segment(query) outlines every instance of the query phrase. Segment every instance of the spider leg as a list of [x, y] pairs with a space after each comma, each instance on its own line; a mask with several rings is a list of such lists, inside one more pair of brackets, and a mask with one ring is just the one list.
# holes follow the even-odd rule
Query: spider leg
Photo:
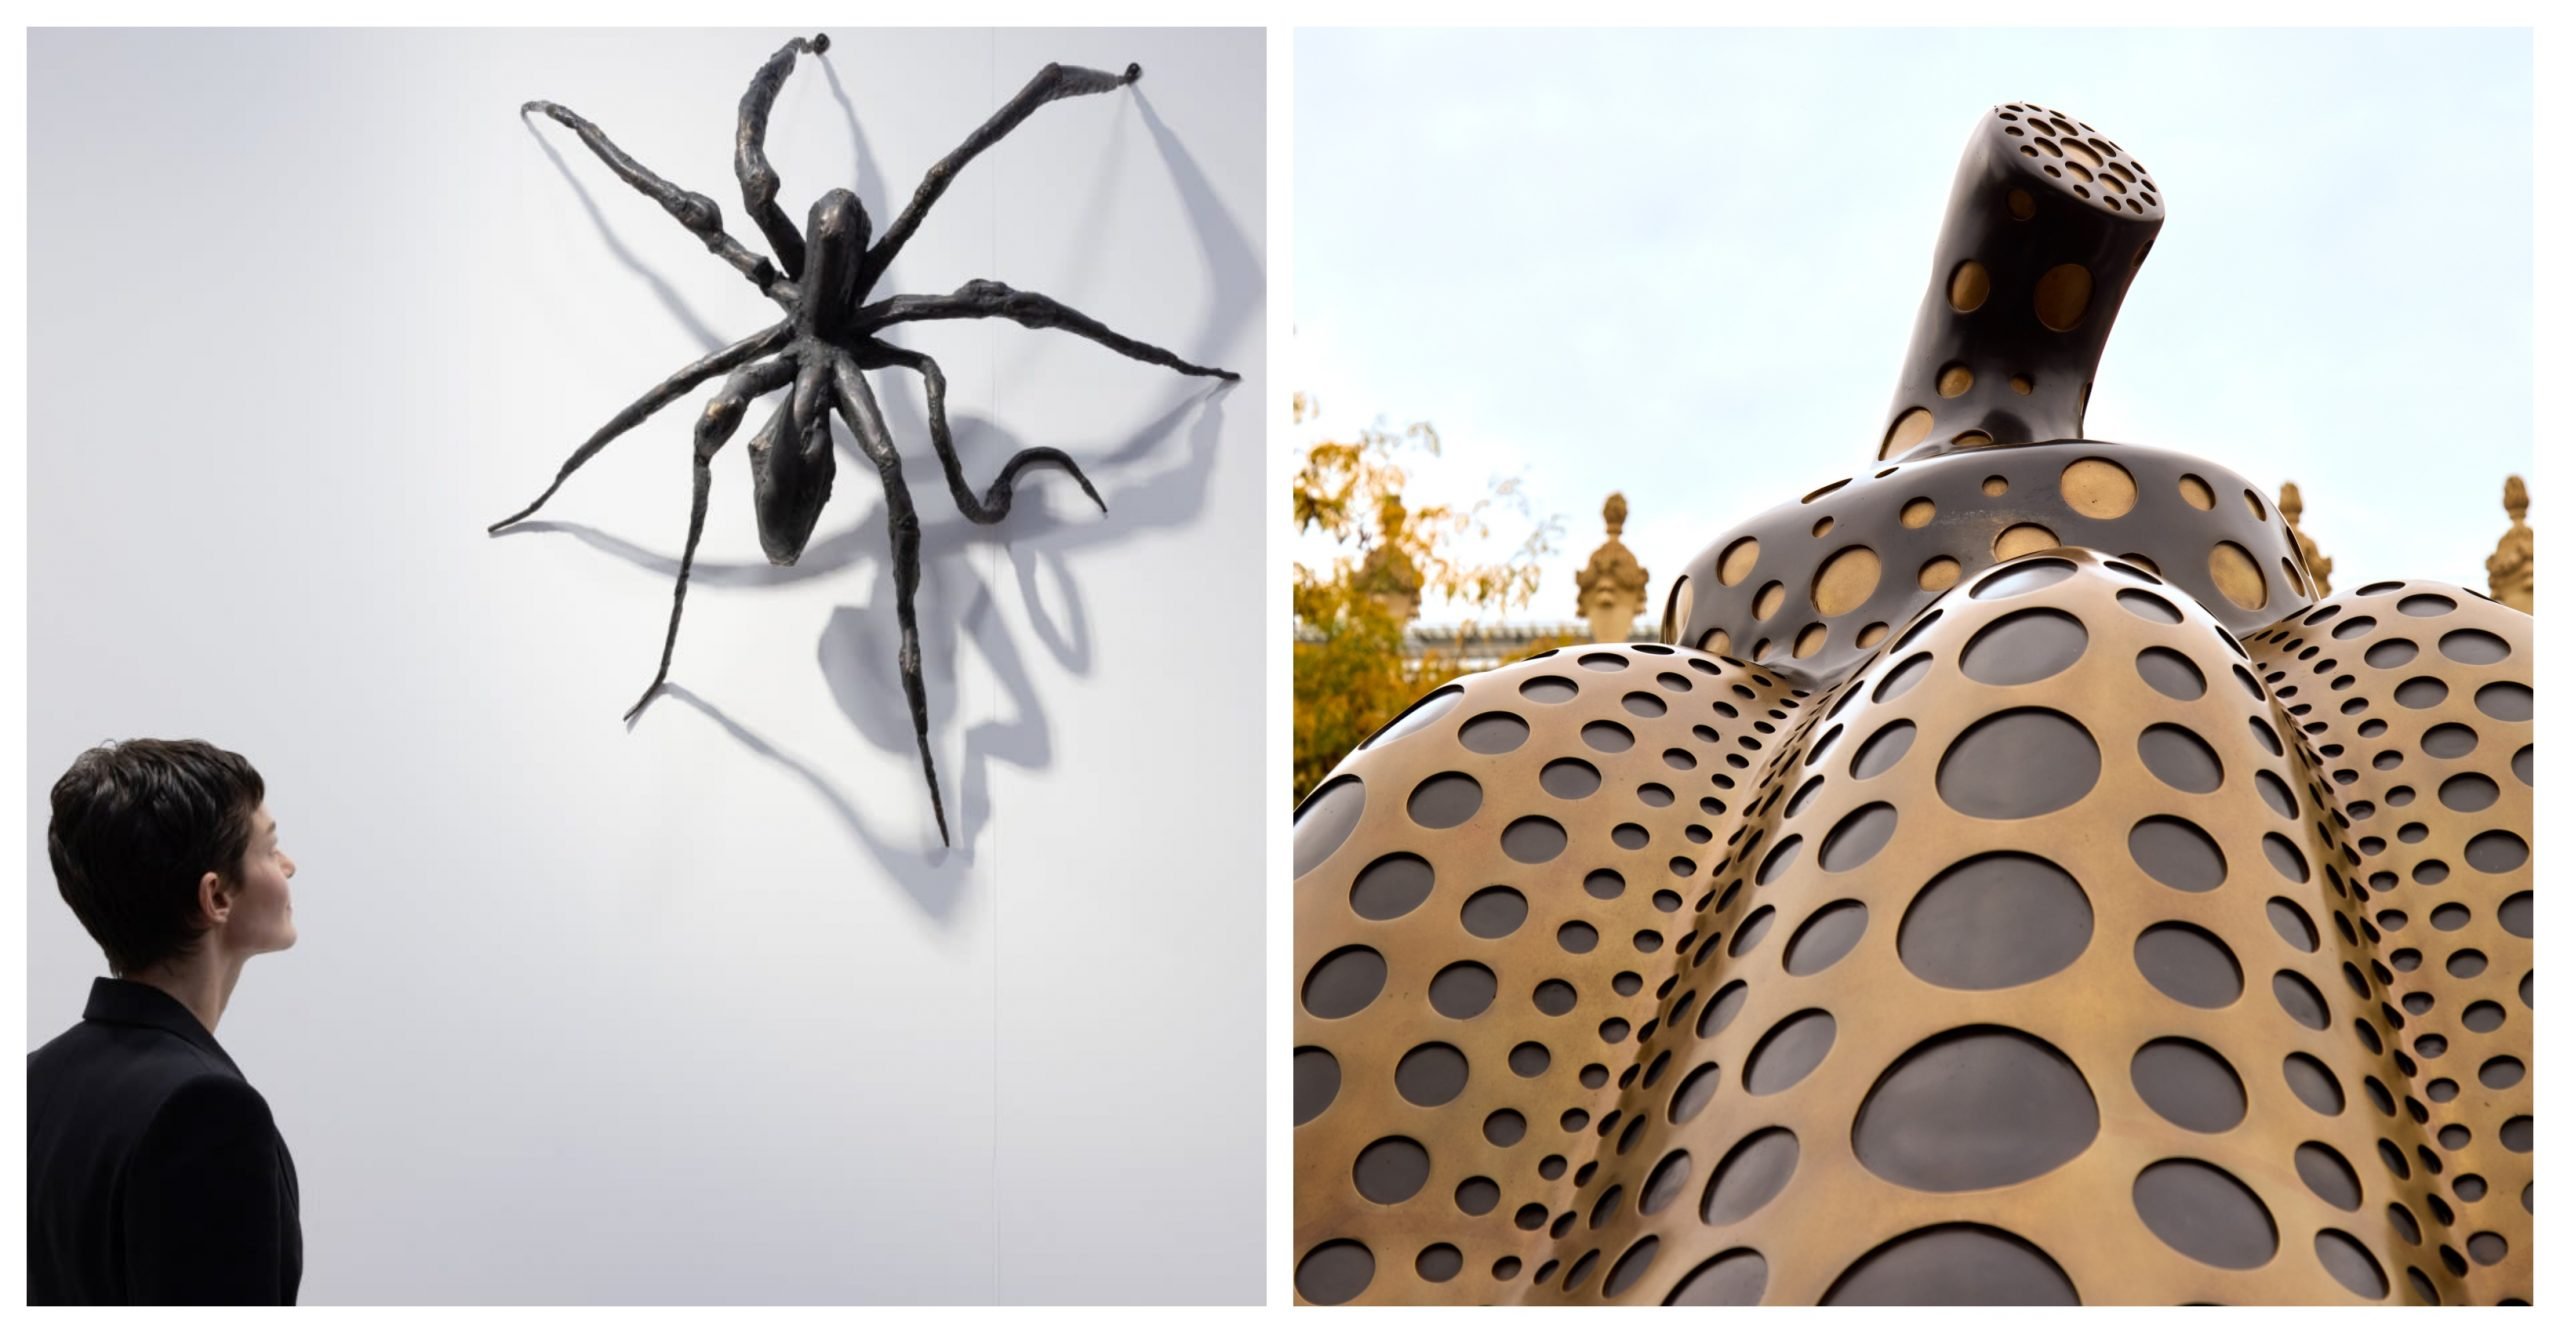
[[926, 733], [928, 716], [913, 598], [919, 581], [920, 524], [902, 473], [902, 462], [891, 441], [870, 388], [851, 359], [837, 357], [833, 364], [836, 407], [852, 428], [861, 451], [873, 462], [881, 477], [888, 514], [896, 604], [901, 636], [900, 670], [936, 819], [946, 848], [950, 841]]
[[694, 556], [704, 528], [710, 483], [710, 461], [741, 426], [747, 405], [753, 399], [789, 381], [796, 370], [788, 359], [778, 359], [735, 373], [706, 406], [695, 428], [691, 521], [673, 597], [673, 605], [661, 660], [654, 679], [623, 718], [627, 722], [639, 713], [664, 684], [669, 673]]
[[855, 323], [866, 334], [900, 323], [961, 318], [1003, 318], [1033, 329], [1060, 328], [1099, 343], [1129, 358], [1174, 369], [1189, 375], [1235, 380], [1241, 377], [1232, 371], [1195, 365], [1164, 349], [1120, 335], [1099, 322], [1042, 294], [1015, 290], [1001, 282], [975, 279], [948, 296], [895, 296], [862, 309]]
[[489, 526], [492, 534], [527, 517], [542, 507], [564, 481], [603, 447], [674, 400], [718, 374], [736, 369], [782, 348], [792, 338], [789, 324], [771, 327], [709, 355], [682, 369], [622, 410], [570, 455], [552, 482], [529, 506]]
[[1043, 67], [1008, 103], [926, 173], [909, 202], [864, 260], [858, 294], [867, 294], [959, 172], [970, 161], [1010, 133], [1043, 104], [1064, 98], [1105, 92], [1136, 81], [1142, 71], [1134, 62], [1118, 75], [1052, 63]]
[[783, 270], [794, 278], [800, 277], [805, 259], [802, 239], [776, 201], [780, 179], [765, 155], [764, 142], [772, 107], [783, 84], [793, 71], [799, 52], [822, 55], [829, 49], [829, 38], [823, 33], [807, 39], [793, 38], [764, 63], [750, 83], [740, 103], [735, 168], [750, 217], [769, 242]]
[[1074, 459], [1062, 450], [1043, 446], [1022, 449], [1007, 462], [982, 499], [971, 493], [950, 435], [945, 410], [945, 380], [936, 363], [928, 355], [874, 341], [869, 349], [889, 362], [918, 372], [924, 378], [930, 435], [958, 509], [973, 522], [983, 525], [1000, 522], [1011, 509], [1016, 475], [1027, 467], [1048, 462], [1062, 467], [1106, 514], [1109, 508]]
[[612, 171], [658, 204], [703, 242], [707, 248], [771, 295], [771, 285], [783, 276], [769, 260], [752, 252], [722, 230], [720, 212], [716, 203], [706, 196], [679, 188], [655, 174], [610, 141], [601, 129], [569, 109], [547, 101], [536, 100], [523, 104], [522, 114], [541, 113], [573, 130]]

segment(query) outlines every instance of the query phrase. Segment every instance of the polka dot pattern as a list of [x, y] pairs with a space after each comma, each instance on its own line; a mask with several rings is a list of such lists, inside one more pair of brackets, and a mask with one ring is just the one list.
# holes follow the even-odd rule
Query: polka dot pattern
[[[1378, 994], [1339, 1018], [1301, 1006], [1299, 1256], [1350, 1242], [1376, 1258], [1360, 1301], [1698, 1303], [1860, 1300], [1867, 1292], [1934, 1290], [1911, 1255], [1961, 1250], [2038, 1300], [2478, 1301], [2485, 1274], [2515, 1275], [2529, 1246], [2529, 790], [2507, 758], [2529, 741], [2529, 706], [2518, 720], [2465, 712], [2473, 747], [2457, 759], [2427, 755], [2384, 687], [2336, 689], [2277, 639], [2324, 639], [2319, 625], [2232, 639], [2178, 586], [2071, 549], [2036, 553], [2061, 568], [1980, 597], [1981, 574], [1951, 590], [1937, 617], [1884, 642], [1858, 672], [1817, 694], [1740, 661], [1654, 644], [1653, 666], [1687, 679], [1658, 716], [1633, 711], [1577, 648], [1461, 682], [1466, 697], [1411, 743], [1354, 756], [1345, 770], [1370, 793], [1360, 822], [1297, 892], [1304, 970], [1367, 948], [1382, 960]], [[1948, 762], [1983, 722], [2053, 717], [2085, 737], [2094, 761], [2002, 817], [1967, 814]], [[2431, 673], [2469, 699], [2494, 683], [2529, 689], [2527, 638], [2502, 611], [2463, 594], [2428, 637], [2473, 627], [2511, 644], [2499, 662], [2460, 663], [2428, 648], [2392, 674]], [[2083, 639], [2061, 670], [2006, 684], [1962, 668], [1968, 647], [1996, 625], [2076, 625]], [[1428, 1177], [1399, 1203], [1380, 1204], [1359, 1183], [1361, 1154], [1386, 1139], [1416, 1144]], [[1433, 885], [1393, 917], [1354, 900], [1360, 872], [1397, 856], [1429, 864]], [[1451, 829], [1409, 816], [1410, 792], [1453, 771], [1471, 777], [1483, 807]], [[1482, 970], [1491, 997], [1461, 1018], [1433, 1007], [1432, 979], [1459, 965]], [[1527, 719], [1528, 735], [1498, 755], [1458, 739], [1471, 716]], [[2464, 848], [2498, 828], [2525, 847], [2521, 864], [2483, 873]], [[2143, 738], [2176, 727], [2186, 780], [2173, 782], [2145, 760]], [[1524, 862], [1501, 836], [1524, 820], [1556, 830], [1553, 854]], [[2423, 813], [2424, 839], [2370, 850], [2360, 829]], [[2498, 792], [2469, 812], [2435, 794], [2464, 773]], [[1438, 1047], [1421, 1101], [1399, 1085], [1400, 1065]], [[2435, 937], [2475, 946], [2482, 964], [2458, 978]], [[2057, 1227], [2114, 1199], [2115, 1227]], [[1560, 702], [1524, 701], [1540, 678], [1576, 685]], [[2401, 768], [2385, 781], [2370, 755], [2398, 740]], [[2404, 623], [2386, 597], [2359, 609], [2386, 627]], [[2118, 594], [2139, 591], [2173, 613], [2130, 610]], [[2457, 1196], [2456, 1173], [2492, 1182], [2475, 1200]], [[2413, 972], [2392, 961], [2392, 944], [2418, 940]], [[1629, 739], [1596, 748], [1586, 737], [1607, 722]], [[2453, 1103], [2408, 1068], [2458, 1082]]]
[[[1728, 1062], [1628, 1069], [1635, 1048], [1666, 1031], [1765, 1034], [1746, 986], [1690, 998], [1672, 1019], [1658, 990], [1676, 962], [1705, 942], [1687, 931], [1712, 876], [1843, 879], [1892, 855], [1899, 812], [1878, 802], [1831, 838], [1737, 846], [1756, 775], [1801, 728], [1808, 696], [1747, 663], [1647, 644], [1606, 652], [1570, 650], [1458, 682], [1455, 703], [1396, 744], [1357, 752], [1333, 783], [1357, 796], [1326, 816], [1325, 846], [1299, 881], [1298, 941], [1335, 940], [1301, 960], [1298, 1154], [1309, 1175], [1301, 1194], [1300, 1297], [1312, 1303], [1523, 1299], [1528, 1291], [1585, 1299], [1659, 1301], [1711, 1255], [1668, 1268], [1672, 1234], [1635, 1233], [1646, 1221], [1699, 1218], [1706, 1179], [1734, 1148], [1673, 1158], [1661, 1148], [1681, 1124], [1711, 1122], [1710, 1102], [1742, 1096], [1748, 1048]], [[1849, 898], [1817, 921], [1768, 913], [1746, 939], [1735, 916], [1712, 946], [1723, 960], [1820, 972], [1872, 948], [1864, 905]], [[1755, 1070], [1761, 1085], [1818, 1071], [1829, 1043], [1827, 1014], [1801, 1021]], [[1757, 1299], [1758, 1256], [1732, 1260], [1690, 1290], [1698, 1299]], [[1738, 1163], [1727, 1207], [1786, 1186], [1767, 1149]], [[1576, 1200], [1599, 1153], [1628, 1173], [1604, 1210], [1598, 1191]], [[1854, 563], [1815, 595], [1834, 600], [1857, 593]], [[1617, 1106], [1629, 1087], [1653, 1093], [1659, 1104], [1632, 1117]], [[1619, 1243], [1599, 1254], [1586, 1237], [1604, 1230]], [[1869, 771], [1891, 765], [1880, 746]]]
[[[2359, 1039], [2351, 1067], [2380, 1071], [2358, 1109], [2392, 1108], [2380, 1133], [2356, 1140], [2325, 1139], [2315, 1159], [2328, 1193], [2346, 1196], [2352, 1180], [2409, 1191], [2386, 1236], [2321, 1232], [2318, 1254], [2339, 1285], [2360, 1297], [2484, 1304], [2530, 1297], [2530, 1274], [2513, 1263], [2530, 1252], [2531, 1155], [2500, 1140], [2498, 1128], [2531, 1112], [2531, 618], [2463, 589], [2440, 584], [2391, 582], [2366, 586], [2243, 638], [2315, 781], [2301, 792], [2320, 808], [2319, 899], [2298, 888], [2299, 907], [2317, 908], [2329, 934], [2367, 944], [2381, 967], [2299, 979], [2283, 1008], [2304, 1023], [2333, 1007]], [[2482, 1264], [2470, 1247], [2478, 1238], [2507, 1257]]]
[[[2239, 475], [2183, 454], [2109, 442], [2102, 458], [2080, 449], [1963, 450], [1915, 460], [1895, 459], [1808, 502], [1788, 503], [1755, 516], [1688, 567], [1691, 607], [1671, 631], [1680, 645], [1716, 651], [1771, 645], [1759, 658], [1818, 688], [1842, 681], [1871, 655], [1854, 631], [1872, 622], [1904, 623], [1921, 614], [1945, 589], [2004, 560], [2075, 546], [2097, 551], [2121, 550], [2126, 533], [2139, 532], [2158, 577], [2135, 583], [2148, 592], [2164, 582], [2186, 593], [2215, 622], [2238, 633], [2255, 631], [2309, 606], [2283, 576], [2296, 568], [2281, 516], [2242, 503], [2254, 490]], [[2008, 626], [2023, 652], [1985, 645], [1973, 670], [2025, 674], [2069, 669], [2075, 635], [2068, 621], [2041, 618]], [[1718, 579], [1719, 553], [1748, 542], [1752, 571], [1735, 585]], [[2158, 659], [2146, 677], [2160, 691], [2193, 689], [2173, 660]], [[2179, 493], [2179, 477], [2209, 480], [2216, 502], [2200, 509]], [[1837, 521], [1817, 537], [1808, 526], [1813, 508]], [[2130, 482], [2090, 487], [2084, 479], [2116, 474]], [[2188, 657], [2191, 667], [2230, 656]], [[1785, 593], [1799, 587], [1816, 589], [1813, 597]]]

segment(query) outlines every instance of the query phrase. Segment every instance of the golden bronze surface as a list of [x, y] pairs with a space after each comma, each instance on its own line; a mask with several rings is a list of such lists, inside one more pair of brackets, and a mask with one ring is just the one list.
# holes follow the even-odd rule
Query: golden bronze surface
[[[1295, 1290], [1315, 1303], [2487, 1303], [2530, 1299], [2531, 619], [2451, 585], [2385, 582], [2315, 603], [2285, 519], [2228, 468], [2163, 450], [2082, 440], [1941, 407], [1904, 453], [1711, 540], [1666, 598], [1665, 643], [1574, 646], [1444, 686], [1361, 746], [1298, 811], [1295, 832]], [[1929, 305], [2009, 326], [1985, 332], [1925, 314], [1914, 343], [1967, 348], [1971, 394], [2026, 376], [2077, 401], [2098, 346], [2002, 352], [2033, 336], [2104, 337], [2135, 259], [2158, 221], [2156, 186], [2086, 127], [2020, 104], [1986, 118], [1949, 223], [2033, 228], [2142, 201], [2141, 241], [2061, 250], [2025, 234], [1940, 264]], [[2014, 123], [2054, 149], [2025, 172], [1986, 169]], [[2096, 280], [2015, 281], [2077, 255]]]

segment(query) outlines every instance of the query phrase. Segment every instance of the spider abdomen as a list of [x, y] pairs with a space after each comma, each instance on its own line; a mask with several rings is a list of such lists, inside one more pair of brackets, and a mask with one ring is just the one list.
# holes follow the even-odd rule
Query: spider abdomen
[[[804, 550], [818, 518], [830, 498], [836, 467], [830, 431], [823, 410], [797, 411], [794, 403], [803, 396], [797, 385], [749, 444], [760, 542], [771, 564], [792, 566]], [[803, 384], [812, 378], [804, 373]]]

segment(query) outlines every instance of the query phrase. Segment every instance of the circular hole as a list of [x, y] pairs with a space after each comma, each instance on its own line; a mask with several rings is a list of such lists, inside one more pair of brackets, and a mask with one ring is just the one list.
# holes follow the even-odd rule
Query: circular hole
[[1978, 1224], [1962, 1223], [1929, 1227], [1888, 1240], [1853, 1263], [1819, 1303], [1834, 1306], [1899, 1306], [2078, 1305], [2077, 1293], [2060, 1267], [2033, 1245], [2009, 1233]]
[[2132, 473], [2113, 461], [2099, 458], [2082, 458], [2068, 465], [2062, 473], [2060, 486], [2063, 499], [2076, 512], [2095, 519], [2114, 519], [2131, 512], [2137, 500], [2137, 489]]
[[1359, 778], [1344, 774], [1325, 783], [1296, 810], [1293, 829], [1293, 876], [1302, 878], [1329, 858], [1347, 840], [1356, 827], [1365, 806], [1365, 789]]
[[2306, 1107], [2324, 1116], [2336, 1116], [2344, 1111], [2344, 1093], [2335, 1076], [2316, 1058], [2300, 1051], [2286, 1056], [2283, 1069], [2287, 1085]]
[[1793, 1086], [1816, 1068], [1830, 1050], [1837, 1028], [1831, 1015], [1818, 1009], [1795, 1013], [1772, 1028], [1753, 1050], [1745, 1064], [1743, 1082], [1745, 1090], [1755, 1095], [1769, 1095]]
[[1408, 853], [1395, 853], [1375, 860], [1357, 875], [1350, 891], [1350, 902], [1355, 913], [1368, 920], [1391, 920], [1404, 916], [1420, 906], [1432, 890], [1435, 878], [1429, 861]]
[[1781, 581], [1771, 580], [1763, 585], [1755, 595], [1752, 604], [1752, 614], [1757, 620], [1767, 621], [1784, 605], [1785, 589]]
[[1796, 1135], [1780, 1127], [1758, 1131], [1731, 1150], [1712, 1174], [1702, 1197], [1700, 1219], [1712, 1226], [1729, 1225], [1748, 1217], [1774, 1199], [1791, 1178], [1800, 1155]]
[[2027, 684], [2056, 675], [2077, 661], [2087, 647], [2088, 635], [2080, 621], [2066, 612], [2048, 608], [2034, 608], [2005, 615], [1976, 633], [1960, 653], [1959, 668], [1966, 676], [1986, 684], [2008, 686]]
[[1435, 1011], [1445, 1017], [1456, 1020], [1473, 1019], [1489, 1008], [1497, 993], [1497, 977], [1490, 968], [1479, 962], [1461, 961], [1446, 966], [1433, 977], [1428, 989], [1429, 1002]]
[[1562, 703], [1570, 700], [1578, 694], [1578, 687], [1569, 678], [1549, 675], [1536, 677], [1524, 683], [1520, 688], [1521, 695], [1529, 701], [1541, 703]]
[[1354, 1240], [1334, 1239], [1313, 1247], [1301, 1260], [1295, 1272], [1296, 1288], [1310, 1303], [1321, 1305], [1338, 1305], [1354, 1299], [1367, 1288], [1375, 1273], [1375, 1259], [1367, 1247]]
[[2003, 561], [2037, 551], [2054, 548], [2059, 545], [2059, 541], [2049, 529], [2037, 524], [2021, 523], [2006, 528], [1996, 536], [1993, 546], [1993, 556], [1996, 561]]
[[[1990, 289], [1990, 275], [1988, 269], [1978, 260], [1967, 259], [1959, 264], [1951, 274], [1948, 285], [1948, 298], [1952, 307], [1959, 313], [1969, 313], [1981, 307], [1987, 299]], [[2086, 270], [2082, 270], [2085, 279]]]
[[1456, 1099], [1468, 1083], [1469, 1067], [1466, 1057], [1455, 1047], [1445, 1043], [1434, 1042], [1418, 1046], [1406, 1054], [1398, 1064], [1394, 1077], [1399, 1094], [1409, 1103], [1426, 1108], [1444, 1105]]
[[1386, 961], [1374, 949], [1352, 944], [1329, 953], [1310, 969], [1302, 988], [1302, 1002], [1311, 1015], [1325, 1019], [1344, 1018], [1361, 1011], [1380, 993], [1386, 980]]
[[2099, 1121], [2096, 1103], [2084, 1077], [2062, 1052], [2042, 1040], [2006, 1027], [1968, 1027], [1927, 1039], [1901, 1056], [1879, 1077], [1858, 1111], [1852, 1127], [1852, 1148], [1862, 1163], [1881, 1178], [1910, 1189], [1941, 1193], [1997, 1188], [2040, 1177], [2079, 1155], [2095, 1139]]
[[2141, 869], [2159, 882], [2183, 891], [2200, 893], [2215, 889], [2224, 881], [2228, 864], [2211, 836], [2193, 823], [2171, 816], [2152, 816], [2136, 823], [2129, 838], [2130, 854]]
[[2166, 922], [2145, 929], [2135, 942], [2135, 959], [2139, 972], [2163, 995], [2193, 1007], [2209, 1009], [2223, 1008], [2236, 1001], [2244, 989], [2239, 964], [2230, 950], [2213, 933], [2187, 922]]
[[1736, 1248], [1714, 1256], [1694, 1269], [1674, 1287], [1664, 1304], [1678, 1306], [1757, 1306], [1767, 1287], [1767, 1262], [1755, 1251]]
[[1948, 748], [1935, 776], [1939, 795], [1961, 813], [1988, 819], [2023, 819], [2051, 813], [2073, 805], [2096, 785], [2100, 768], [2099, 748], [2086, 729], [2069, 717], [2053, 710], [2028, 708], [1995, 713], [1965, 730]]
[[1850, 546], [1828, 557], [1816, 571], [1812, 596], [1817, 611], [1825, 615], [1839, 615], [1855, 609], [1869, 599], [1880, 579], [1881, 561], [1876, 552], [1866, 546]]
[[2164, 624], [2178, 624], [2184, 617], [2170, 602], [2156, 595], [2140, 589], [2122, 589], [2115, 596], [2120, 606], [2141, 618]]
[[2145, 729], [2137, 741], [2137, 753], [2150, 772], [2163, 783], [2182, 791], [2200, 794], [2216, 791], [2222, 783], [2223, 768], [2213, 749], [2193, 732], [2173, 724], [2161, 723]]
[[[2086, 267], [2076, 263], [2065, 263], [2052, 267], [2037, 279], [2033, 294], [2033, 304], [2038, 320], [2053, 332], [2066, 332], [2077, 327], [2085, 316], [2092, 289], [2092, 275]], [[1987, 274], [1983, 287], [1987, 296]], [[1970, 309], [1959, 304], [1959, 309]]]
[[2362, 1244], [2344, 1232], [2325, 1228], [2314, 1237], [2314, 1249], [2324, 1268], [2340, 1285], [2356, 1295], [2371, 1299], [2381, 1299], [2387, 1292], [2387, 1284], [2381, 1268]]
[[2148, 1043], [2136, 1052], [2130, 1072], [2137, 1092], [2154, 1112], [2179, 1127], [2200, 1133], [2220, 1133], [2236, 1127], [2246, 1114], [2247, 1099], [2238, 1075], [2220, 1055], [2201, 1043], [2179, 1038], [2161, 1038]]
[[1341, 1079], [1339, 1061], [1323, 1047], [1308, 1046], [1296, 1048], [1293, 1058], [1293, 1103], [1294, 1125], [1307, 1124], [1328, 1109], [1338, 1092]]
[[1896, 949], [1905, 967], [1924, 981], [1957, 990], [1991, 990], [2027, 984], [2060, 971], [2080, 956], [2091, 938], [2093, 918], [2089, 900], [2071, 876], [2053, 863], [2021, 853], [1999, 852], [1966, 859], [1935, 877], [1915, 897], [1900, 926]]
[[1527, 899], [1517, 889], [1494, 885], [1470, 896], [1461, 909], [1461, 923], [1469, 933], [1480, 938], [1494, 939], [1508, 936], [1522, 924], [1527, 915]]
[[1747, 577], [1756, 563], [1760, 545], [1755, 538], [1743, 537], [1728, 545], [1718, 558], [1717, 577], [1722, 584], [1729, 587], [1737, 585]]
[[2173, 700], [2190, 701], [2201, 697], [2205, 689], [2205, 677], [2191, 660], [2174, 650], [2163, 647], [2144, 648], [2136, 657], [2136, 669], [2141, 678], [2157, 692]]
[[2194, 1159], [2174, 1159], [2151, 1164], [2136, 1177], [2132, 1192], [2137, 1215], [2154, 1235], [2181, 1253], [2200, 1262], [2227, 1269], [2242, 1270], [2261, 1267], [2275, 1257], [2276, 1239], [2275, 1221], [2253, 1191], [2222, 1169]]
[[1989, 574], [1974, 589], [1973, 596], [1982, 600], [1998, 600], [2050, 586], [2068, 578], [2075, 568], [2068, 560], [2042, 559], [2022, 562]]
[[1416, 786], [1408, 800], [1408, 815], [1417, 826], [1432, 829], [1454, 828], [1470, 819], [1482, 805], [1483, 791], [1475, 779], [1466, 774], [1452, 771], [1433, 775]]
[[2359, 1208], [2362, 1200], [2362, 1187], [2356, 1172], [2343, 1156], [2325, 1144], [2307, 1140], [2296, 1148], [2294, 1159], [2298, 1175], [2314, 1194], [2333, 1206], [2351, 1212]]
[[1792, 975], [1810, 975], [1826, 969], [1846, 955], [1863, 936], [1868, 915], [1863, 904], [1845, 900], [1827, 905], [1809, 918], [1790, 940], [1783, 955], [1783, 968]]
[[1410, 1138], [1395, 1136], [1375, 1141], [1361, 1151], [1354, 1162], [1353, 1179], [1358, 1192], [1370, 1202], [1383, 1205], [1400, 1204], [1414, 1197], [1427, 1181], [1430, 1166], [1428, 1153], [1421, 1144]]
[[1880, 452], [1881, 457], [1893, 457], [1925, 439], [1934, 427], [1934, 417], [1926, 407], [1912, 407], [1900, 414], [1891, 425]]
[[2208, 556], [2208, 571], [2217, 589], [2236, 606], [2251, 611], [2262, 609], [2267, 603], [2267, 587], [2263, 573], [2253, 555], [2235, 543], [2223, 542], [2213, 547]]
[[1515, 821], [1504, 830], [1500, 840], [1505, 854], [1525, 864], [1541, 864], [1561, 854], [1566, 844], [1565, 830], [1556, 821], [1538, 816], [1528, 816]]
[[1462, 724], [1459, 730], [1460, 745], [1470, 751], [1483, 754], [1502, 754], [1518, 748], [1528, 738], [1529, 729], [1524, 719], [1510, 712], [1491, 712], [1474, 717]]
[[2284, 969], [2274, 976], [2271, 988], [2280, 1006], [2299, 1023], [2312, 1030], [2326, 1030], [2331, 1020], [2326, 1001], [2312, 984], [2298, 973]]

